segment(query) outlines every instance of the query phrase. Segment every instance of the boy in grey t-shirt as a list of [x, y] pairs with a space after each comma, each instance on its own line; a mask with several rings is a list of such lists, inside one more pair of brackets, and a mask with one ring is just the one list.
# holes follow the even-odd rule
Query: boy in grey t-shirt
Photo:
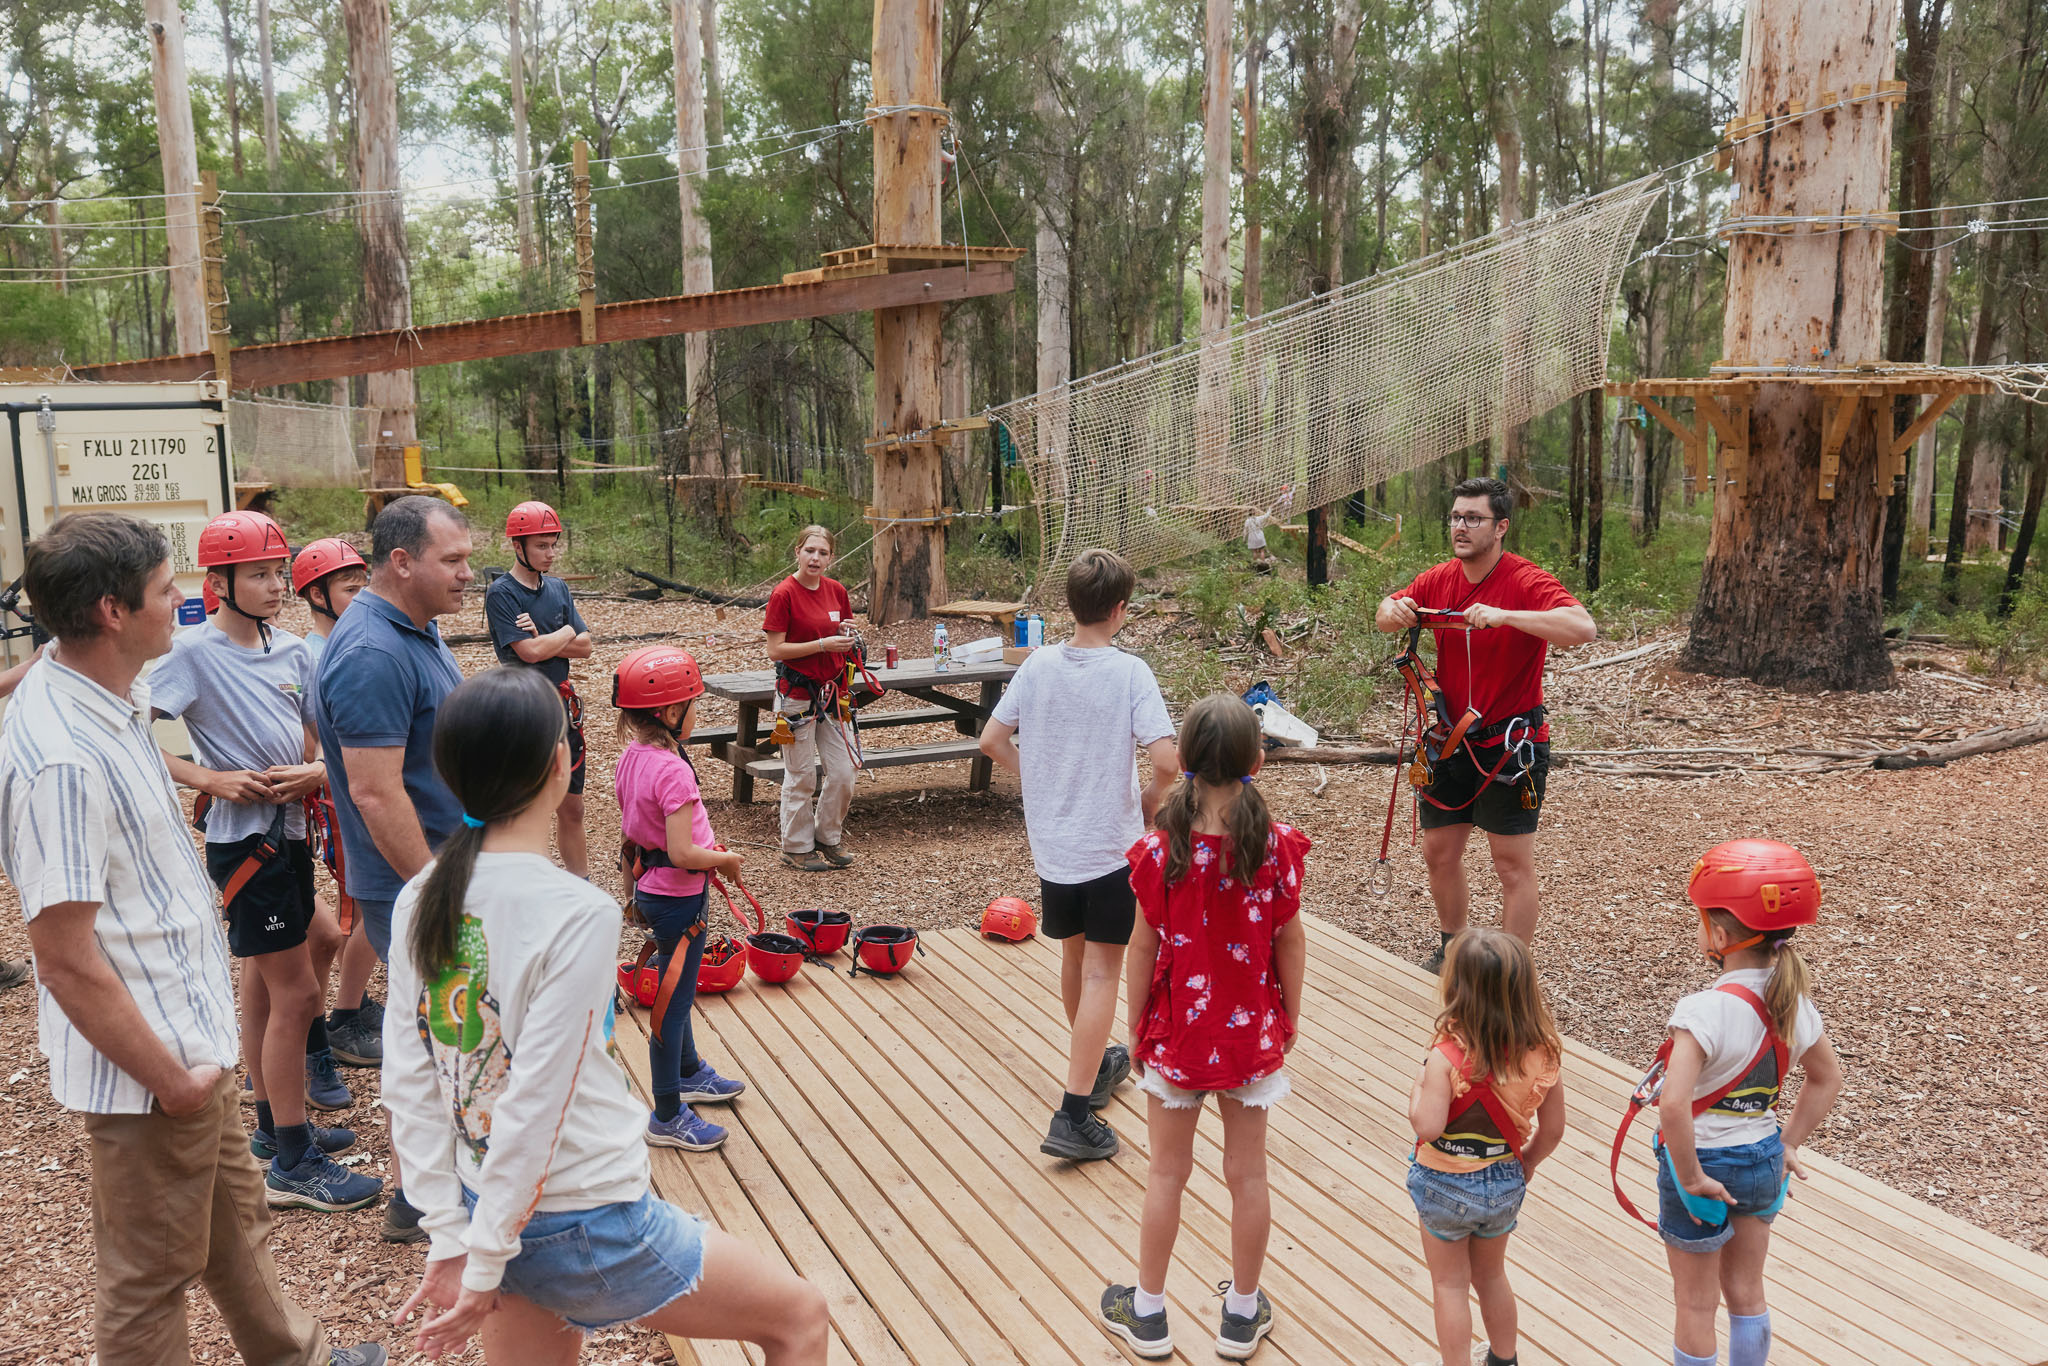
[[[1036, 650], [1018, 670], [981, 736], [982, 750], [1022, 778], [1027, 833], [1041, 885], [1043, 932], [1062, 943], [1062, 997], [1073, 1030], [1064, 1097], [1040, 1150], [1076, 1160], [1108, 1158], [1119, 1149], [1109, 1124], [1093, 1113], [1130, 1072], [1128, 1049], [1107, 1046], [1123, 964], [1137, 909], [1125, 853], [1139, 838], [1179, 772], [1173, 726], [1156, 681], [1145, 662], [1116, 648], [1112, 641], [1125, 622], [1135, 574], [1121, 556], [1093, 548], [1078, 556], [1067, 574], [1067, 600], [1076, 622], [1072, 641]], [[1152, 783], [1141, 791], [1133, 753], [1137, 746], [1148, 751]]]

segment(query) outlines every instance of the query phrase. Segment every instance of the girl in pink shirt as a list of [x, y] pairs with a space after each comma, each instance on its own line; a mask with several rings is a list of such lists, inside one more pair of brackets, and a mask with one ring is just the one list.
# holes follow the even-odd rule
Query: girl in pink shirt
[[1295, 1039], [1305, 960], [1305, 933], [1298, 914], [1307, 836], [1272, 819], [1252, 779], [1263, 762], [1259, 720], [1239, 698], [1219, 694], [1202, 699], [1187, 713], [1178, 742], [1184, 777], [1158, 812], [1158, 827], [1127, 852], [1139, 913], [1127, 956], [1128, 1017], [1134, 1022], [1131, 1054], [1149, 1101], [1148, 1132], [1151, 1150], [1136, 1286], [1111, 1285], [1101, 1298], [1101, 1320], [1143, 1357], [1167, 1356], [1174, 1351], [1164, 1308], [1165, 1278], [1179, 1227], [1182, 1192], [1193, 1166], [1193, 1142], [1206, 1094], [1219, 1092], [1231, 1213], [1232, 1270], [1215, 1347], [1226, 1359], [1248, 1358], [1273, 1326], [1273, 1307], [1259, 1285], [1271, 1222], [1265, 1150], [1268, 1110], [1290, 1091], [1283, 1062]]
[[692, 1026], [692, 1006], [705, 941], [706, 871], [738, 872], [743, 855], [718, 849], [692, 766], [680, 750], [696, 724], [696, 700], [704, 691], [699, 669], [691, 654], [671, 646], [651, 646], [629, 653], [615, 669], [613, 700], [619, 711], [619, 737], [625, 744], [614, 772], [623, 838], [640, 847], [645, 871], [634, 884], [633, 898], [658, 943], [652, 966], [665, 977], [679, 947], [684, 954], [678, 982], [656, 1036], [650, 1040], [650, 1067], [656, 1107], [647, 1127], [647, 1144], [697, 1151], [716, 1149], [727, 1137], [726, 1129], [696, 1114], [690, 1103], [729, 1100], [744, 1092], [745, 1082], [722, 1077], [697, 1055]]

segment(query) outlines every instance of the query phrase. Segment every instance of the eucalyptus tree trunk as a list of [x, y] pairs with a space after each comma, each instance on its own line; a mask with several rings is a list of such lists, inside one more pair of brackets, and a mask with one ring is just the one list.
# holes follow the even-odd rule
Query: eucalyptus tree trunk
[[1198, 495], [1207, 515], [1220, 527], [1229, 519], [1218, 509], [1225, 497], [1228, 442], [1230, 433], [1229, 330], [1231, 294], [1229, 276], [1229, 183], [1232, 122], [1231, 69], [1232, 0], [1205, 0], [1204, 143], [1200, 261], [1200, 340], [1195, 417]]
[[[677, 131], [683, 291], [687, 293], [708, 293], [715, 288], [709, 228], [700, 203], [700, 186], [708, 166], [701, 22], [696, 0], [672, 0], [672, 33]], [[685, 369], [689, 408], [691, 473], [702, 477], [728, 474], [721, 440], [713, 370], [712, 333], [694, 332], [684, 337]], [[730, 491], [705, 479], [697, 485], [699, 494]], [[730, 508], [730, 499], [722, 496], [716, 502], [721, 511]]]
[[[362, 201], [359, 213], [365, 303], [359, 331], [407, 329], [412, 321], [404, 211], [400, 192], [398, 99], [391, 45], [391, 21], [388, 0], [341, 0], [356, 118], [356, 157]], [[403, 485], [403, 447], [417, 441], [415, 386], [410, 368], [369, 374], [365, 383], [365, 399], [373, 425], [373, 484], [384, 489]]]
[[165, 191], [165, 232], [168, 248], [168, 280], [175, 317], [177, 350], [183, 354], [208, 349], [200, 243], [197, 154], [184, 47], [185, 26], [179, 0], [145, 0], [146, 26], [150, 44], [159, 147]]
[[266, 172], [274, 182], [279, 169], [280, 157], [280, 141], [272, 46], [272, 29], [269, 0], [257, 0], [258, 49]]

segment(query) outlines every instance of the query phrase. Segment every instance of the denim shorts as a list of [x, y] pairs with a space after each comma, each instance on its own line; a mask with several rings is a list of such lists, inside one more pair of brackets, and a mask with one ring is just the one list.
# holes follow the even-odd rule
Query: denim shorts
[[[581, 1330], [597, 1331], [644, 1318], [694, 1290], [702, 1274], [706, 1225], [649, 1192], [634, 1202], [621, 1202], [583, 1210], [535, 1213], [521, 1233], [521, 1250], [504, 1268], [502, 1286], [506, 1291], [550, 1311]], [[476, 1197], [465, 1187], [464, 1205], [474, 1212]]]
[[1406, 1186], [1425, 1230], [1442, 1241], [1459, 1241], [1469, 1237], [1491, 1239], [1505, 1236], [1515, 1228], [1526, 1191], [1526, 1180], [1521, 1161], [1510, 1156], [1473, 1172], [1448, 1173], [1411, 1160]]
[[1703, 1172], [1721, 1183], [1735, 1200], [1730, 1219], [1716, 1225], [1697, 1221], [1685, 1208], [1667, 1161], [1658, 1160], [1659, 1232], [1668, 1246], [1705, 1253], [1723, 1247], [1733, 1235], [1733, 1216], [1761, 1217], [1768, 1223], [1775, 1214], [1764, 1214], [1778, 1198], [1785, 1179], [1785, 1154], [1781, 1138], [1777, 1135], [1751, 1144], [1697, 1150]]

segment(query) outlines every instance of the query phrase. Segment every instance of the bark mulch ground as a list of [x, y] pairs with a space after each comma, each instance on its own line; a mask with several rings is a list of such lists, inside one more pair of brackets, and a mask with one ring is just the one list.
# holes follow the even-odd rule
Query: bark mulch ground
[[[1805, 849], [1825, 878], [1823, 923], [1800, 937], [1815, 976], [1814, 994], [1850, 1074], [1846, 1094], [1813, 1147], [2032, 1250], [2048, 1252], [2048, 924], [2048, 862], [2038, 824], [2048, 746], [1906, 772], [1724, 772], [1684, 780], [1619, 776], [1566, 766], [1553, 771], [1539, 851], [1545, 916], [1536, 951], [1564, 1030], [1623, 1059], [1648, 1059], [1672, 1000], [1711, 979], [1696, 951], [1683, 881], [1699, 852], [1724, 838], [1767, 834]], [[2035, 687], [1973, 680], [1941, 649], [1912, 649], [1893, 692], [1799, 696], [1672, 671], [1669, 654], [1573, 674], [1574, 666], [1640, 643], [1627, 641], [1558, 656], [1548, 688], [1559, 748], [1840, 749], [1931, 742], [2043, 716], [2048, 694]], [[778, 865], [772, 785], [749, 807], [731, 805], [728, 770], [706, 757], [698, 762], [719, 835], [749, 856], [747, 879], [772, 916], [809, 905], [925, 927], [961, 925], [997, 894], [1037, 899], [1015, 781], [999, 771], [992, 792], [968, 794], [965, 764], [879, 771], [861, 778], [848, 836], [860, 862], [845, 873], [806, 875]], [[0, 994], [0, 1316], [0, 1365], [89, 1360], [92, 1272], [88, 1155], [78, 1120], [52, 1105], [35, 1039], [33, 992]], [[1272, 763], [1259, 782], [1275, 812], [1313, 837], [1306, 905], [1372, 943], [1414, 959], [1433, 944], [1434, 920], [1403, 802], [1390, 896], [1372, 887], [1391, 772], [1387, 767]], [[575, 673], [590, 707], [589, 837], [596, 880], [617, 887], [608, 677], [633, 634], [657, 632], [695, 651], [708, 673], [763, 667], [755, 611], [594, 599], [584, 605], [601, 646]], [[293, 1212], [277, 1219], [274, 1245], [288, 1287], [324, 1319], [335, 1342], [401, 1340], [389, 1317], [416, 1283], [422, 1253], [377, 1241], [381, 1210], [336, 1217]], [[374, 1073], [347, 1071], [358, 1104], [339, 1118], [364, 1134], [362, 1170], [387, 1176]], [[627, 1328], [592, 1338], [583, 1360], [624, 1364], [671, 1359], [659, 1337]], [[236, 1359], [210, 1302], [192, 1296], [197, 1359]], [[1468, 856], [1477, 920], [1497, 918], [1498, 888], [1480, 847]], [[1134, 623], [1126, 644], [1148, 653], [1192, 624], [1168, 615]], [[0, 912], [0, 957], [24, 957], [26, 934], [10, 887]], [[908, 656], [929, 652], [924, 628], [869, 631], [872, 646], [894, 639]], [[1385, 693], [1364, 734], [1382, 744], [1396, 723]], [[876, 733], [882, 746], [944, 737], [906, 729]], [[450, 633], [481, 630], [481, 608], [443, 623]], [[490, 663], [486, 646], [458, 646], [466, 670]], [[1617, 1116], [1576, 1113], [1573, 1121], [1605, 1130]], [[714, 701], [701, 724], [731, 719]]]

